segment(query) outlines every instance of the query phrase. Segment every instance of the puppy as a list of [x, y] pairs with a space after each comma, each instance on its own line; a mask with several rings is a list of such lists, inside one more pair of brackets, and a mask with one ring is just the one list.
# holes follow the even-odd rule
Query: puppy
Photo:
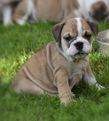
[[[76, 17], [82, 17], [87, 20], [92, 22], [96, 22], [96, 23], [101, 20], [105, 20], [109, 15], [109, 0], [43, 0], [22, 0], [18, 5], [16, 8], [15, 13], [13, 17], [15, 22], [21, 25], [25, 24], [26, 21], [31, 20], [34, 22], [43, 21], [49, 21], [53, 23], [56, 23], [63, 20], [67, 17], [71, 16]], [[29, 19], [30, 18], [32, 19]]]
[[94, 22], [98, 23], [100, 21], [106, 21], [108, 19], [109, 15], [109, 0], [79, 0], [79, 5], [80, 5], [79, 9], [75, 11], [76, 16], [85, 18], [87, 20], [91, 20], [89, 21]]
[[16, 5], [20, 0], [0, 0], [0, 20], [3, 21], [4, 26], [7, 26], [12, 24], [13, 23], [12, 16], [14, 8]]
[[32, 56], [23, 66], [18, 72], [12, 84], [13, 88], [17, 93], [21, 93], [23, 92], [28, 93], [39, 94], [43, 94], [45, 93], [50, 95], [54, 95], [58, 94], [61, 101], [62, 104], [63, 102], [66, 106], [69, 103], [74, 95], [71, 91], [71, 90], [82, 78], [90, 85], [94, 85], [99, 89], [104, 88], [99, 84], [98, 84], [91, 70], [88, 56], [92, 49], [92, 31], [89, 25], [84, 19], [78, 18], [71, 18], [69, 19], [64, 21], [58, 24], [53, 27], [53, 33], [55, 40], [56, 41], [51, 42], [44, 48], [40, 51]]

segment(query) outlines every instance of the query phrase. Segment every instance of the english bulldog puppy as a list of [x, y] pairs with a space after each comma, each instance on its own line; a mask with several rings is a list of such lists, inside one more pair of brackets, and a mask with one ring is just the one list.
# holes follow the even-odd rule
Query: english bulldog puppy
[[55, 40], [56, 41], [49, 42], [47, 46], [38, 52], [32, 55], [32, 56], [23, 66], [17, 73], [17, 74], [12, 84], [14, 90], [18, 93], [30, 93], [38, 95], [41, 94], [58, 95], [60, 99], [61, 103], [63, 103], [66, 105], [69, 103], [74, 95], [72, 91], [71, 91], [74, 86], [82, 79], [88, 83], [90, 85], [94, 85], [99, 89], [103, 88], [104, 87], [99, 84], [98, 84], [92, 71], [89, 62], [89, 58], [88, 56], [92, 49], [92, 31], [89, 24], [83, 19], [79, 18], [71, 18], [69, 19], [64, 21], [58, 24], [53, 27], [53, 33]]
[[92, 22], [96, 22], [97, 23], [98, 21], [107, 19], [109, 15], [109, 0], [22, 0], [18, 5], [16, 8], [15, 13], [13, 17], [15, 22], [21, 25], [25, 24], [26, 21], [31, 20], [34, 22], [43, 21], [49, 21], [55, 23], [56, 23], [63, 20], [67, 17], [71, 16], [76, 17], [82, 17], [87, 20]]
[[6, 26], [11, 25], [13, 22], [12, 14], [13, 14], [14, 7], [16, 6], [17, 2], [21, 1], [19, 0], [0, 0], [0, 21], [2, 21], [5, 27]]
[[77, 0], [79, 1], [79, 5], [80, 5], [79, 9], [75, 11], [76, 16], [85, 18], [86, 20], [90, 20], [92, 22], [96, 22], [96, 23], [100, 21], [107, 21], [109, 17], [109, 0]]

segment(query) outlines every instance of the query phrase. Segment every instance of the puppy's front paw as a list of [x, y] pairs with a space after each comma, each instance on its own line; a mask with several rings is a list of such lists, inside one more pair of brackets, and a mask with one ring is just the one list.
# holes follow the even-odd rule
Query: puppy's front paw
[[66, 107], [71, 101], [71, 97], [64, 97], [62, 98], [61, 99], [61, 104], [65, 105]]
[[99, 90], [106, 88], [98, 83], [95, 83], [97, 84], [95, 85], [98, 90]]
[[26, 21], [27, 20], [24, 20], [23, 18], [21, 19], [16, 20], [16, 23], [21, 26], [25, 25]]
[[13, 25], [14, 25], [12, 21], [8, 21], [6, 22], [7, 21], [3, 22], [4, 26], [7, 27]]
[[75, 96], [72, 92], [72, 95], [66, 96], [61, 97], [61, 104], [64, 104], [66, 107], [71, 101], [75, 102], [77, 101], [71, 98], [75, 97]]

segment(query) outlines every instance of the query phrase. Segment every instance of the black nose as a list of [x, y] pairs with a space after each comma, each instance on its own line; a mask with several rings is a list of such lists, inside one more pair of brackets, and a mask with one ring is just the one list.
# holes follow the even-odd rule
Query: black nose
[[77, 50], [81, 51], [83, 48], [83, 42], [78, 42], [74, 44], [77, 49]]

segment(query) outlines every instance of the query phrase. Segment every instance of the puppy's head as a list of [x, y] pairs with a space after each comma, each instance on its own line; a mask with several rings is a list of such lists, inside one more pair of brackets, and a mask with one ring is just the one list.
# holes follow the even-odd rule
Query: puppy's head
[[95, 32], [94, 26], [89, 27], [91, 26], [83, 19], [79, 18], [71, 18], [67, 20], [54, 26], [53, 30], [53, 34], [56, 41], [59, 47], [59, 48], [65, 57], [72, 59], [79, 58], [83, 58], [85, 57], [91, 52], [92, 48], [92, 29]]
[[95, 21], [99, 21], [106, 20], [108, 18], [109, 14], [109, 8], [107, 7], [109, 7], [104, 0], [100, 0], [92, 4], [90, 9], [89, 14]]

